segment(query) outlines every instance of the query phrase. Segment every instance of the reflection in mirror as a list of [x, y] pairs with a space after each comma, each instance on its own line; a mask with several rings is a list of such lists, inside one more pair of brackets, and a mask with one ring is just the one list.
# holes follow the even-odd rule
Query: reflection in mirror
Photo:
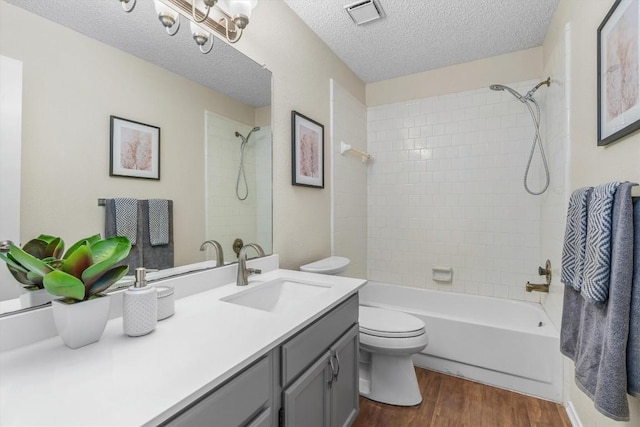
[[[189, 30], [169, 38], [157, 18], [152, 1], [139, 1], [132, 13], [124, 13], [117, 1], [85, 2], [54, 2], [46, 0], [0, 0], [0, 54], [23, 63], [21, 207], [19, 240], [23, 243], [43, 233], [61, 236], [68, 243], [96, 233], [104, 233], [104, 208], [97, 205], [97, 199], [118, 197], [171, 199], [174, 203], [174, 229], [175, 269], [157, 275], [178, 274], [215, 265], [215, 253], [210, 247], [201, 252], [200, 247], [205, 240], [217, 240], [222, 244], [226, 263], [237, 261], [231, 244], [236, 237], [247, 243], [258, 242], [268, 254], [272, 252], [271, 211], [271, 73], [218, 38], [211, 53], [203, 55], [194, 43]], [[110, 114], [161, 127], [161, 180], [155, 181], [108, 176]], [[22, 308], [29, 304], [20, 300], [21, 288], [8, 274], [0, 275], [0, 313]], [[235, 136], [236, 131], [245, 137], [254, 126], [262, 129], [252, 134], [245, 146], [243, 162], [249, 194], [245, 201], [236, 198], [236, 183], [240, 162], [241, 138]], [[230, 134], [216, 141], [209, 128], [211, 114], [231, 127]], [[203, 162], [204, 157], [224, 161], [224, 169]], [[239, 190], [244, 189], [242, 176]]]
[[216, 240], [222, 245], [225, 262], [237, 262], [237, 252], [231, 250], [236, 239], [240, 239], [245, 243], [259, 243], [267, 253], [271, 253], [271, 175], [271, 131], [269, 126], [251, 127], [211, 112], [206, 112], [206, 165], [207, 183], [216, 183], [206, 188], [206, 230], [207, 238]]

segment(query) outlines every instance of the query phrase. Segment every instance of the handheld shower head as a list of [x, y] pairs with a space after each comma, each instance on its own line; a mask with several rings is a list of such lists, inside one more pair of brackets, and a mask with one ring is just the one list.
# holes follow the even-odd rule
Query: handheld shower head
[[519, 93], [513, 89], [510, 88], [510, 87], [499, 84], [493, 84], [488, 87], [492, 90], [497, 91], [502, 91], [506, 90], [522, 102], [525, 102], [525, 98]]
[[243, 144], [247, 143], [252, 133], [260, 130], [262, 128], [258, 127], [255, 127], [251, 129], [251, 130], [247, 135], [246, 137], [245, 137], [237, 131], [235, 132], [235, 136], [238, 137], [240, 137], [242, 140], [242, 144]]

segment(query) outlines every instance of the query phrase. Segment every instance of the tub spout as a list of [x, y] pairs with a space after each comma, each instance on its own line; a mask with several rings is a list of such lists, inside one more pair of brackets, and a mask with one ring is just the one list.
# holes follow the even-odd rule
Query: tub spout
[[526, 291], [529, 292], [535, 291], [540, 292], [548, 293], [549, 291], [549, 284], [534, 284], [527, 282], [526, 285]]

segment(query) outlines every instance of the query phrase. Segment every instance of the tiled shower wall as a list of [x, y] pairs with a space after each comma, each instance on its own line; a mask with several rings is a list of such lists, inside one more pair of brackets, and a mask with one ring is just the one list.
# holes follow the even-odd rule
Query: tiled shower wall
[[[259, 185], [271, 185], [271, 168], [265, 165], [270, 162], [270, 150], [263, 152], [271, 143], [264, 138], [270, 139], [270, 128], [264, 128], [252, 134], [244, 150], [244, 164], [248, 187], [248, 195], [246, 200], [239, 200], [236, 195], [236, 183], [240, 159], [240, 149], [241, 139], [235, 136], [236, 131], [246, 136], [252, 128], [249, 126], [210, 112], [206, 112], [206, 164], [205, 168], [206, 178], [206, 239], [215, 239], [222, 245], [226, 263], [236, 261], [236, 256], [232, 249], [234, 238], [240, 238], [246, 243], [256, 242], [264, 246], [265, 252], [270, 253], [271, 233], [270, 229], [271, 219], [270, 190], [267, 199], [258, 197]], [[243, 179], [240, 178], [240, 194], [244, 197], [245, 191]], [[260, 168], [256, 164], [256, 158], [260, 158]], [[261, 239], [268, 235], [268, 242]], [[262, 214], [258, 221], [258, 211]], [[261, 178], [257, 179], [257, 174], [261, 174]], [[211, 259], [214, 253], [208, 254]]]
[[[368, 279], [401, 285], [524, 300], [539, 301], [539, 294], [525, 294], [525, 283], [538, 281], [537, 268], [540, 261], [541, 219], [541, 198], [525, 192], [522, 181], [534, 134], [531, 118], [524, 105], [507, 92], [497, 92], [482, 89], [369, 108], [367, 116], [368, 150], [374, 159], [368, 169]], [[537, 151], [530, 179], [530, 188], [540, 189], [542, 185], [539, 159]], [[433, 268], [452, 269], [452, 281], [433, 280]], [[537, 81], [508, 84], [521, 93], [526, 93]], [[543, 87], [535, 96], [540, 99], [544, 98]]]

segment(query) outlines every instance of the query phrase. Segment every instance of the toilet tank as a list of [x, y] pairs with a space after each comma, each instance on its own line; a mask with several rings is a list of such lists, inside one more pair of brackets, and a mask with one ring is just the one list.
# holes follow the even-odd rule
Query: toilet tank
[[300, 266], [300, 271], [321, 274], [344, 276], [350, 263], [350, 259], [345, 257], [336, 256], [333, 256]]

